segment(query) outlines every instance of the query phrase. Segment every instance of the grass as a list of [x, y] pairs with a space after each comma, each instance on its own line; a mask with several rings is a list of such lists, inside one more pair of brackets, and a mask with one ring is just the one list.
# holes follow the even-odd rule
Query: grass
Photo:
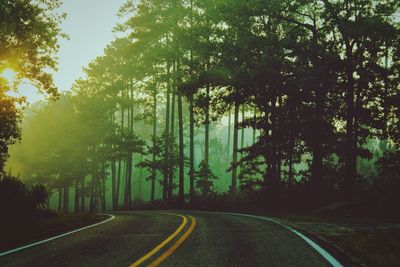
[[105, 217], [99, 215], [88, 213], [83, 213], [81, 214], [50, 214], [39, 216], [32, 218], [17, 219], [13, 218], [6, 221], [6, 218], [0, 222], [0, 252], [15, 248], [27, 244], [45, 239], [57, 235], [91, 224], [101, 221]]

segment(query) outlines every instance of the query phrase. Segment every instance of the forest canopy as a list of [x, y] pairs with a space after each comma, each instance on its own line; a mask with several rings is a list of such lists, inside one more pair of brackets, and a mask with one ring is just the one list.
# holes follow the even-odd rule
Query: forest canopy
[[[341, 200], [350, 201], [360, 196], [394, 199], [400, 187], [399, 166], [400, 119], [399, 77], [400, 67], [399, 2], [395, 0], [282, 1], [200, 0], [141, 0], [125, 2], [119, 12], [122, 22], [114, 27], [120, 36], [108, 45], [103, 53], [84, 69], [85, 76], [75, 81], [70, 91], [61, 95], [59, 100], [38, 103], [26, 112], [22, 124], [22, 143], [13, 146], [7, 168], [28, 182], [45, 184], [58, 199], [57, 209], [67, 211], [131, 208], [140, 200], [175, 204], [217, 202], [254, 204], [266, 207], [305, 207], [323, 205]], [[44, 70], [55, 65], [51, 57], [59, 30], [53, 16], [41, 22], [48, 31], [38, 38], [21, 31], [23, 42], [40, 39], [30, 45], [37, 52], [33, 60], [41, 63], [33, 69], [23, 54], [32, 55], [31, 50], [21, 52], [23, 64], [18, 66], [21, 78], [30, 78], [48, 93], [55, 94], [51, 80]], [[0, 69], [10, 62], [2, 60], [2, 55], [9, 53], [6, 46], [0, 52]], [[1, 28], [1, 42], [8, 40], [7, 29]], [[12, 120], [14, 126], [20, 118], [17, 114]], [[17, 139], [20, 134], [15, 134], [7, 140]], [[7, 141], [5, 147], [15, 141]], [[11, 5], [6, 11], [17, 7]]]

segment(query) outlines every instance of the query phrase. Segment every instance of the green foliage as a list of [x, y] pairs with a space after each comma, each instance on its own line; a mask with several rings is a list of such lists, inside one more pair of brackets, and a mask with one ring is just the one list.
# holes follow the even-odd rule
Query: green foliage
[[[178, 147], [174, 139], [176, 139], [170, 135], [166, 136], [164, 132], [163, 135], [154, 137], [152, 138], [153, 142], [152, 144], [147, 146], [147, 150], [149, 154], [153, 154], [155, 155], [154, 159], [148, 159], [142, 162], [138, 163], [137, 167], [149, 169], [150, 176], [147, 178], [152, 180], [153, 174], [157, 171], [162, 175], [166, 173], [169, 176], [173, 176], [178, 166], [179, 162]], [[164, 181], [160, 181], [161, 185]], [[169, 185], [173, 187], [175, 185]]]
[[16, 142], [20, 137], [20, 132], [19, 123], [21, 118], [21, 114], [19, 109], [17, 108], [16, 103], [17, 102], [15, 98], [5, 96], [0, 90], [0, 171], [3, 170], [6, 161], [8, 157], [8, 147]]
[[21, 115], [18, 106], [24, 101], [24, 97], [11, 97], [8, 95], [9, 91], [16, 90], [23, 79], [27, 80], [31, 83], [40, 91], [46, 93], [52, 97], [57, 96], [57, 89], [54, 84], [50, 70], [55, 70], [57, 65], [57, 58], [55, 55], [59, 48], [58, 41], [59, 37], [64, 36], [59, 26], [65, 15], [60, 16], [55, 11], [61, 4], [59, 0], [54, 1], [42, 0], [32, 1], [12, 0], [12, 1], [0, 1], [0, 75], [6, 70], [10, 69], [17, 73], [14, 82], [8, 81], [4, 77], [0, 76], [0, 171], [3, 170], [4, 164], [8, 155], [8, 146], [14, 143], [20, 136], [18, 125]]
[[[64, 14], [58, 14], [54, 11], [61, 5], [60, 1], [37, 0], [33, 1], [11, 0], [13, 1], [1, 1], [0, 6], [0, 72], [7, 68], [14, 69], [17, 73], [17, 83], [24, 78], [29, 80], [40, 90], [53, 96], [57, 95], [57, 89], [54, 84], [49, 69], [56, 69], [57, 63], [57, 58], [55, 55], [59, 48], [58, 41], [59, 36], [65, 37], [60, 28], [60, 24], [65, 17]], [[4, 84], [2, 80], [0, 86], [2, 92]]]
[[208, 195], [214, 191], [214, 181], [218, 179], [218, 177], [214, 175], [210, 168], [206, 163], [204, 160], [200, 162], [197, 172], [196, 170], [195, 173], [196, 185], [204, 197]]
[[398, 151], [387, 151], [383, 156], [378, 162], [379, 171], [379, 175], [380, 179], [379, 183], [389, 188], [394, 187], [391, 189], [397, 191], [400, 184], [400, 152]]
[[29, 217], [34, 215], [39, 211], [47, 210], [48, 206], [47, 206], [49, 195], [46, 189], [43, 185], [36, 185], [30, 188], [28, 187], [18, 179], [1, 173], [0, 180], [0, 209], [5, 218], [9, 216], [13, 218]]
[[240, 183], [240, 189], [244, 190], [245, 191], [253, 192], [259, 190], [263, 187], [263, 183], [261, 179], [259, 178], [259, 174], [263, 172], [260, 169], [260, 164], [258, 164], [256, 160], [251, 161], [247, 160], [249, 161], [244, 161], [240, 167], [240, 173], [238, 179], [239, 177]]
[[[179, 200], [183, 203], [186, 183], [183, 174], [188, 173], [191, 198], [195, 195], [195, 184], [204, 196], [211, 196], [221, 182], [231, 193], [227, 198], [254, 194], [265, 200], [298, 200], [312, 195], [321, 200], [334, 199], [340, 189], [348, 199], [363, 188], [367, 175], [375, 173], [375, 163], [380, 156], [370, 146], [375, 140], [393, 144], [393, 150], [397, 153], [399, 142], [399, 119], [400, 27], [395, 17], [400, 8], [396, 0], [372, 1], [240, 1], [234, 0], [216, 1], [200, 0], [142, 1], [127, 1], [119, 12], [125, 20], [115, 28], [123, 36], [113, 41], [100, 56], [85, 68], [86, 78], [75, 81], [66, 114], [61, 114], [43, 129], [56, 129], [54, 135], [39, 132], [48, 140], [38, 139], [46, 148], [36, 148], [43, 154], [33, 153], [36, 170], [50, 162], [53, 168], [45, 167], [30, 173], [35, 177], [49, 177], [60, 191], [75, 185], [79, 197], [78, 177], [91, 176], [87, 188], [93, 204], [100, 199], [105, 208], [106, 182], [110, 177], [113, 207], [118, 208], [122, 188], [125, 208], [131, 207], [131, 192], [139, 183], [133, 167], [138, 166], [146, 172], [151, 202], [162, 196], [165, 201], [173, 198], [175, 172], [178, 176]], [[380, 175], [387, 184], [394, 171], [395, 156], [385, 155], [380, 162]], [[226, 128], [233, 132], [233, 147], [224, 135]], [[226, 127], [226, 116], [233, 112], [233, 122]], [[189, 171], [185, 172], [185, 157], [189, 153]], [[162, 190], [157, 190], [155, 182], [160, 175]], [[238, 177], [243, 192], [235, 192]], [[142, 156], [140, 163], [134, 162], [136, 153]], [[45, 108], [49, 114], [54, 114], [49, 103]], [[227, 183], [226, 169], [233, 174]], [[145, 155], [143, 148], [146, 142], [147, 150]], [[252, 129], [253, 139], [248, 138]]]

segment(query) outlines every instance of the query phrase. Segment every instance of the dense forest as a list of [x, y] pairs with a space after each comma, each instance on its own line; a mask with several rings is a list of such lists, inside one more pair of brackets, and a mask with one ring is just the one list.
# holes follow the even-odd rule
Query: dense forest
[[[60, 16], [46, 15], [43, 8], [35, 20], [48, 30], [39, 37], [21, 26], [21, 32], [14, 36], [1, 26], [0, 42], [10, 45], [0, 46], [0, 70], [14, 64], [21, 79], [29, 79], [50, 96], [49, 100], [36, 103], [23, 111], [19, 108], [20, 99], [6, 96], [9, 86], [5, 80], [0, 80], [1, 158], [2, 182], [14, 175], [29, 185], [43, 184], [51, 195], [49, 206], [60, 211], [88, 211], [127, 209], [142, 207], [175, 207], [190, 206], [202, 208], [219, 207], [256, 208], [314, 208], [341, 202], [347, 203], [368, 199], [368, 203], [399, 201], [400, 177], [400, 22], [400, 6], [398, 0], [336, 0], [269, 1], [255, 0], [142, 0], [127, 2], [119, 10], [120, 22], [114, 29], [119, 37], [107, 46], [104, 53], [84, 68], [85, 76], [75, 81], [70, 91], [58, 95], [45, 69], [55, 67], [53, 54], [57, 49], [57, 38], [64, 37], [58, 26]], [[51, 10], [57, 9], [58, 1], [40, 1]], [[15, 62], [6, 55], [23, 55]]]

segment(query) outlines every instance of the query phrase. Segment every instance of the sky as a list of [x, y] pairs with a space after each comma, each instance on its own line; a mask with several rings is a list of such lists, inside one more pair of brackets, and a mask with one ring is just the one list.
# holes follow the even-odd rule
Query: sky
[[[64, 0], [60, 11], [67, 13], [67, 17], [61, 27], [64, 32], [70, 36], [69, 40], [60, 39], [59, 62], [58, 70], [53, 76], [56, 84], [61, 92], [70, 89], [74, 81], [78, 78], [83, 76], [82, 68], [86, 66], [98, 56], [103, 54], [103, 49], [116, 37], [112, 30], [119, 20], [117, 16], [118, 8], [127, 0]], [[33, 88], [26, 86], [20, 88], [20, 94], [27, 97], [28, 101], [31, 103], [44, 98]]]

